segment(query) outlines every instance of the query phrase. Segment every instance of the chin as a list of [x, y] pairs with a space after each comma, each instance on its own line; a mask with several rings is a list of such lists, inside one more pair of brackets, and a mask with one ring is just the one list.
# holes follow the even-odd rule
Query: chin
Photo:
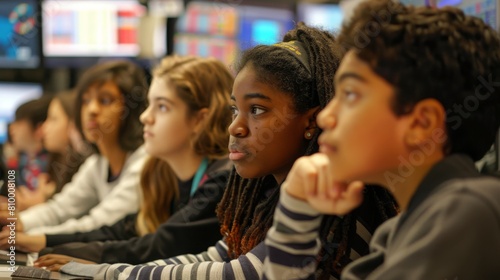
[[259, 172], [255, 172], [257, 171], [250, 169], [252, 168], [247, 168], [240, 166], [237, 164], [235, 164], [235, 167], [236, 171], [240, 177], [247, 179], [252, 179], [262, 177]]

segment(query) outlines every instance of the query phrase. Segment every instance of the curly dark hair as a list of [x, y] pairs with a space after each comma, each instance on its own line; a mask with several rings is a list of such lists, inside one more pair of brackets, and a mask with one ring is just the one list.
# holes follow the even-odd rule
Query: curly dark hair
[[[245, 52], [236, 68], [238, 72], [248, 65], [253, 68], [258, 80], [292, 96], [294, 101], [294, 106], [297, 113], [303, 113], [314, 107], [324, 108], [332, 98], [334, 94], [334, 87], [333, 78], [343, 55], [343, 50], [336, 42], [335, 38], [331, 33], [299, 23], [296, 27], [284, 36], [284, 42], [297, 41], [303, 45], [307, 54], [310, 70], [289, 51], [284, 48], [276, 46], [258, 46]], [[221, 233], [225, 238], [229, 256], [235, 258], [248, 252], [258, 244], [264, 240], [268, 229], [272, 226], [274, 210], [279, 200], [279, 186], [271, 174], [261, 178], [246, 179], [239, 176], [234, 169], [230, 175], [225, 193], [218, 207], [217, 212], [221, 225]], [[322, 227], [321, 236], [324, 243], [337, 242], [343, 244], [333, 251], [322, 250], [319, 256], [320, 278], [328, 279], [331, 275], [338, 276], [350, 254], [351, 236], [356, 230], [357, 213], [353, 213], [343, 219], [333, 216], [325, 216]], [[380, 207], [370, 209], [371, 213], [377, 217], [376, 226], [397, 213], [393, 198], [384, 190], [375, 191], [368, 187], [364, 200], [382, 202]], [[322, 130], [318, 128], [313, 137], [309, 142], [304, 155], [310, 155], [319, 151], [317, 139]], [[336, 239], [332, 241], [326, 238], [334, 233]]]
[[500, 125], [500, 95], [493, 87], [492, 81], [497, 81], [500, 77], [500, 39], [498, 33], [478, 18], [466, 15], [458, 8], [446, 7], [441, 9], [407, 6], [388, 0], [373, 0], [362, 3], [355, 11], [351, 20], [344, 26], [337, 40], [346, 48], [355, 51], [358, 58], [366, 62], [374, 72], [391, 84], [395, 90], [395, 98], [392, 108], [397, 115], [402, 115], [411, 111], [414, 105], [423, 99], [432, 98], [438, 100], [443, 106], [447, 114], [446, 125], [448, 140], [444, 148], [445, 154], [460, 153], [466, 154], [478, 161], [491, 146], [495, 138], [495, 134]]

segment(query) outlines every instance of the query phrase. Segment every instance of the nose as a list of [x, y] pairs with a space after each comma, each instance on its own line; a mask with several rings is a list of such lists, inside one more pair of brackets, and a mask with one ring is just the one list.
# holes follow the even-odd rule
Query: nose
[[240, 115], [237, 115], [233, 120], [228, 129], [229, 133], [231, 136], [240, 138], [245, 137], [248, 135], [248, 131], [249, 131], [246, 123], [245, 118]]
[[337, 115], [336, 117], [337, 109], [337, 102], [335, 98], [334, 99], [330, 101], [326, 107], [318, 114], [317, 118], [318, 126], [322, 129], [332, 129], [336, 126], [337, 120]]
[[99, 112], [100, 105], [98, 100], [96, 99], [98, 98], [91, 98], [88, 103], [87, 108], [88, 112], [92, 114], [97, 114], [98, 110]]
[[151, 106], [148, 106], [144, 112], [140, 115], [140, 122], [143, 124], [147, 124], [145, 123], [151, 124], [153, 121], [153, 119], [151, 115]]

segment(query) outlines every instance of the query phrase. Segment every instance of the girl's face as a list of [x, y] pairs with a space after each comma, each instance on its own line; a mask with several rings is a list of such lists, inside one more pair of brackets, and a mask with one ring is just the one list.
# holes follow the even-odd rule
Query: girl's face
[[68, 129], [69, 123], [69, 119], [64, 110], [60, 101], [56, 98], [51, 101], [48, 111], [47, 118], [42, 127], [43, 131], [43, 140], [44, 146], [48, 151], [53, 152], [63, 153], [69, 144]]
[[124, 98], [116, 84], [110, 80], [102, 84], [96, 84], [92, 85], [83, 93], [82, 98], [81, 118], [84, 137], [90, 142], [98, 145], [104, 143], [113, 144], [117, 144], [124, 110]]
[[291, 95], [280, 91], [269, 85], [258, 81], [252, 66], [247, 64], [237, 76], [233, 87], [232, 102], [233, 120], [229, 128], [230, 138], [229, 150], [231, 158], [239, 175], [245, 178], [256, 178], [272, 174], [280, 184], [283, 181], [296, 159], [304, 154], [307, 143], [305, 136], [306, 130], [310, 125], [310, 120], [314, 112], [312, 110], [307, 113], [300, 115], [295, 112]]
[[140, 118], [141, 121], [144, 125], [144, 132], [145, 148], [150, 155], [164, 159], [169, 159], [176, 155], [184, 155], [186, 151], [192, 150], [191, 140], [195, 134], [195, 129], [196, 123], [195, 118], [190, 117], [187, 105], [177, 95], [173, 86], [165, 78], [154, 78], [150, 87], [148, 96], [149, 104], [148, 108], [144, 111]]

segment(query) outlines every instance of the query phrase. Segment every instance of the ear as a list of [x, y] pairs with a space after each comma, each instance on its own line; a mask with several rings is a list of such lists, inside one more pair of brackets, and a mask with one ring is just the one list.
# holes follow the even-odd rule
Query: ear
[[197, 111], [193, 117], [193, 125], [194, 123], [193, 133], [197, 134], [205, 125], [205, 122], [207, 118], [209, 113], [209, 109], [207, 108], [202, 108], [198, 112]]
[[36, 125], [33, 131], [33, 136], [34, 134], [35, 139], [40, 140], [44, 139], [43, 138], [43, 123], [39, 123], [41, 124]]
[[409, 125], [406, 130], [404, 140], [406, 145], [411, 148], [417, 148], [428, 142], [428, 141], [433, 139], [436, 129], [445, 130], [446, 113], [441, 103], [435, 99], [424, 99], [415, 105], [409, 117]]
[[310, 132], [313, 136], [315, 131], [318, 128], [316, 119], [318, 115], [321, 110], [319, 106], [318, 106], [308, 110], [305, 114], [304, 118], [306, 122], [306, 132]]

